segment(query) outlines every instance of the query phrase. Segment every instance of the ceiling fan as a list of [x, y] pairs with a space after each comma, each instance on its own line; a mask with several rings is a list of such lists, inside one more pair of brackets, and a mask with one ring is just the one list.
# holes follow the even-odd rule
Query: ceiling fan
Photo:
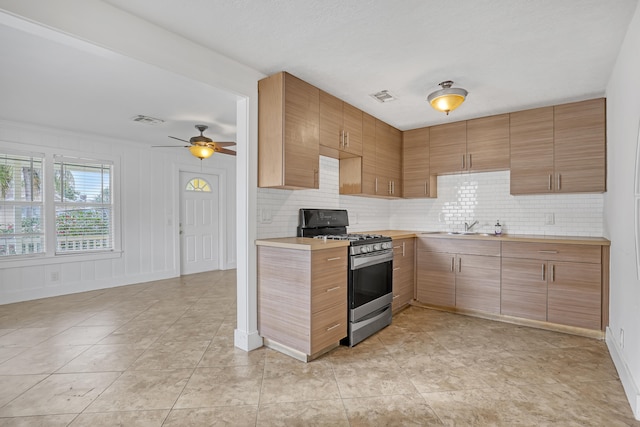
[[[236, 151], [224, 148], [224, 147], [236, 145], [236, 142], [217, 142], [203, 135], [203, 132], [209, 127], [205, 125], [197, 125], [195, 126], [201, 134], [190, 138], [188, 141], [183, 139], [172, 136], [168, 136], [170, 138], [191, 144], [186, 146], [182, 146], [179, 148], [188, 148], [192, 155], [200, 159], [208, 158], [216, 152], [221, 154], [236, 155]], [[155, 147], [169, 147], [165, 145], [166, 146], [152, 146]]]

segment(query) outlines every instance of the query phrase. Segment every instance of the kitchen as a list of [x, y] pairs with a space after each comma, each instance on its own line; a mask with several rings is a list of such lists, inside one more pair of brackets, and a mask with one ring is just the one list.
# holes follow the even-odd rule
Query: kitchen
[[[569, 234], [591, 232], [602, 227], [602, 233], [621, 246], [613, 248], [612, 267], [612, 281], [615, 285], [612, 294], [612, 325], [617, 329], [623, 326], [628, 337], [621, 355], [630, 368], [630, 381], [637, 377], [637, 363], [634, 355], [638, 354], [634, 332], [637, 324], [633, 305], [636, 300], [634, 252], [629, 230], [634, 227], [627, 201], [630, 193], [628, 182], [632, 182], [633, 167], [628, 161], [635, 156], [635, 148], [625, 141], [637, 141], [637, 111], [623, 94], [628, 91], [637, 65], [631, 54], [624, 55], [630, 47], [622, 50], [619, 62], [607, 89], [609, 162], [608, 193], [597, 195], [595, 204], [578, 198], [574, 207], [549, 204], [537, 215], [521, 214], [520, 203], [528, 203], [537, 206], [535, 201], [509, 203], [508, 191], [501, 192], [505, 209], [488, 210], [485, 214], [476, 212], [474, 217], [480, 220], [485, 229], [492, 227], [496, 218], [504, 222], [506, 231], [520, 220], [525, 231], [553, 233], [561, 227]], [[297, 224], [296, 215], [298, 207], [317, 205], [318, 196], [334, 205], [321, 207], [343, 207], [356, 214], [353, 220], [354, 231], [387, 228], [417, 228], [425, 225], [422, 220], [427, 219], [429, 228], [442, 229], [443, 223], [438, 221], [441, 210], [437, 204], [455, 200], [455, 196], [449, 197], [440, 195], [436, 201], [416, 201], [408, 200], [390, 201], [338, 196], [335, 177], [334, 186], [323, 193], [324, 181], [330, 186], [331, 181], [321, 180], [321, 189], [306, 191], [301, 193], [275, 190], [247, 190], [257, 198], [256, 205], [245, 206], [249, 218], [257, 218], [248, 224], [247, 229], [238, 233], [239, 241], [252, 241], [256, 238], [274, 237], [291, 234]], [[239, 301], [238, 316], [239, 341], [250, 347], [254, 341], [248, 336], [255, 331], [251, 311], [251, 296], [256, 290], [249, 284], [243, 290], [249, 300], [244, 308]], [[195, 72], [192, 67], [162, 58], [158, 55], [140, 49], [136, 53], [154, 64], [165, 60], [164, 65], [192, 76]], [[252, 271], [242, 260], [243, 256], [250, 256], [252, 248], [239, 248], [238, 267], [238, 284], [251, 282]], [[216, 77], [214, 83], [237, 89], [241, 93], [247, 93], [258, 78], [248, 79], [244, 87], [232, 78]], [[322, 159], [320, 175], [334, 174], [337, 178], [337, 164], [332, 161]], [[87, 30], [59, 21], [55, 22], [56, 11], [49, 11], [53, 27], [69, 25], [67, 31], [77, 34]], [[589, 224], [582, 228], [582, 221], [570, 221], [564, 212], [585, 212], [585, 218]], [[22, 13], [34, 19], [48, 21], [45, 17], [33, 11], [23, 10], [14, 5], [18, 14]], [[107, 38], [103, 41], [108, 45], [116, 45], [125, 52], [134, 53], [132, 48]], [[250, 172], [238, 180], [238, 188], [243, 187], [243, 182], [254, 182], [255, 176]], [[389, 223], [380, 224], [376, 219], [375, 211], [388, 215]], [[556, 224], [545, 226], [545, 216], [548, 212], [554, 214]], [[496, 184], [506, 188], [506, 173], [499, 173]], [[592, 214], [601, 210], [606, 221], [590, 220]], [[244, 124], [253, 136], [256, 132], [256, 123]], [[295, 199], [287, 209], [280, 209], [281, 203]], [[456, 178], [451, 177], [450, 189], [455, 192]], [[96, 33], [84, 35], [89, 39], [101, 38]], [[255, 112], [255, 105], [244, 106], [246, 110]], [[504, 216], [510, 207], [516, 213]], [[458, 226], [472, 217], [457, 222]], [[111, 16], [108, 10], [104, 16]], [[447, 193], [439, 188], [439, 193]]]

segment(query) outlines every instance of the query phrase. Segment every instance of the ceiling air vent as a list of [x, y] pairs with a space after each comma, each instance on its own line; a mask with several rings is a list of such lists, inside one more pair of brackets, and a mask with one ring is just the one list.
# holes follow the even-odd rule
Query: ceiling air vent
[[164, 123], [164, 120], [143, 115], [137, 115], [131, 118], [132, 121], [150, 125], [156, 125]]
[[388, 90], [383, 90], [376, 93], [371, 94], [369, 95], [378, 101], [378, 102], [383, 103], [390, 102], [396, 100], [396, 98], [391, 94], [390, 94]]

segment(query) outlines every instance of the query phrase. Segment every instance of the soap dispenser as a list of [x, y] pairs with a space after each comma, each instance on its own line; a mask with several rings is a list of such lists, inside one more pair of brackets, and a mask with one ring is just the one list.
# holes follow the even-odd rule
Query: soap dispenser
[[502, 231], [502, 227], [498, 219], [495, 225], [495, 234], [496, 236], [501, 235]]

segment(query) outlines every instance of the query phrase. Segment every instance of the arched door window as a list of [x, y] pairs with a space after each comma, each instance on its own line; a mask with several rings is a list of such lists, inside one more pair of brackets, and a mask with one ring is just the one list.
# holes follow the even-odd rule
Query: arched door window
[[205, 179], [196, 177], [190, 180], [186, 185], [185, 191], [207, 192], [211, 192], [212, 190], [210, 185]]

